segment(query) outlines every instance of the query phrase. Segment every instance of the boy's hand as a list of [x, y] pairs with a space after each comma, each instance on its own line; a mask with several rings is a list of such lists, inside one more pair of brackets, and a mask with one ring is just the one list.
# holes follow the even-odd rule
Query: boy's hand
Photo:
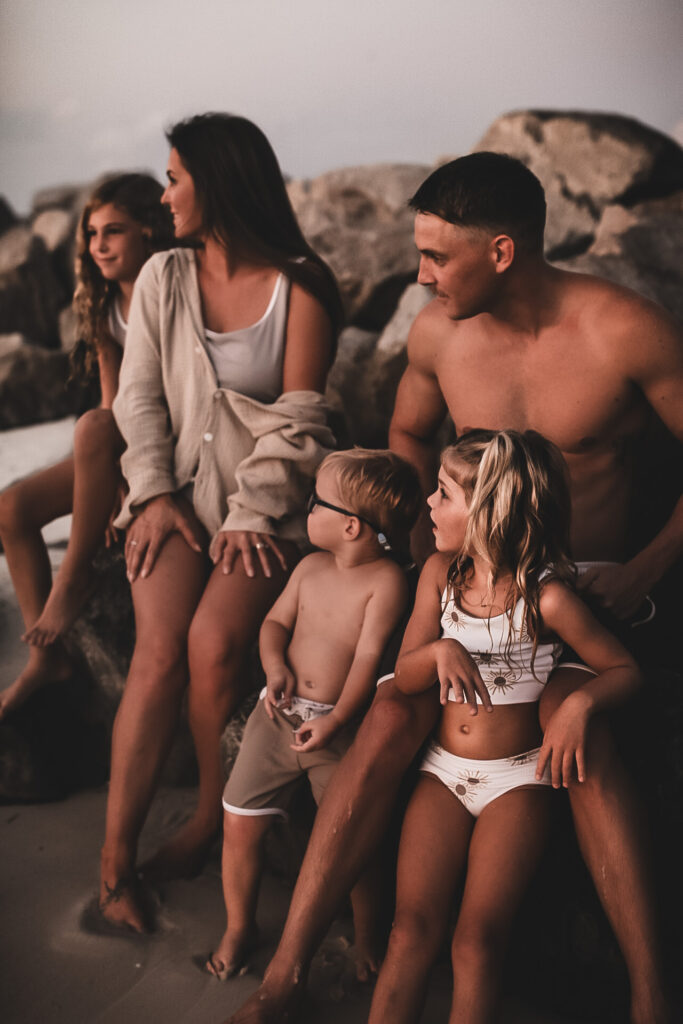
[[264, 699], [264, 706], [267, 714], [272, 720], [274, 717], [273, 709], [280, 707], [291, 707], [292, 697], [294, 693], [296, 684], [295, 676], [284, 662], [276, 669], [266, 673], [266, 695]]
[[295, 742], [290, 745], [292, 749], [300, 753], [324, 748], [342, 726], [331, 713], [318, 717], [301, 725], [294, 734]]
[[457, 703], [470, 703], [470, 714], [476, 715], [478, 711], [476, 696], [478, 694], [485, 709], [489, 712], [493, 710], [491, 699], [476, 662], [460, 643], [450, 638], [441, 638], [436, 645], [436, 664], [440, 688], [440, 703], [445, 706], [448, 700], [448, 689], [453, 689]]
[[574, 778], [574, 766], [576, 766], [576, 777], [580, 783], [586, 779], [585, 762], [585, 752], [586, 736], [591, 714], [591, 699], [579, 688], [565, 699], [552, 716], [546, 728], [537, 766], [536, 777], [540, 781], [549, 762], [553, 788], [567, 787]]

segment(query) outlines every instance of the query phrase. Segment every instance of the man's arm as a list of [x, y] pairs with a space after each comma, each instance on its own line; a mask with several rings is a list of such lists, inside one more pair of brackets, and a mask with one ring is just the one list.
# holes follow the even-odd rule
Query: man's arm
[[434, 449], [435, 437], [448, 412], [447, 406], [426, 352], [427, 346], [418, 315], [408, 341], [408, 365], [398, 386], [394, 409], [389, 429], [389, 447], [411, 463], [418, 473], [425, 501], [422, 511], [412, 532], [412, 543], [413, 555], [418, 563], [422, 565], [433, 549], [433, 540], [425, 497], [435, 489], [438, 466], [438, 454]]
[[[629, 377], [664, 424], [679, 441], [683, 442], [683, 339], [679, 325], [661, 308], [645, 300], [629, 304], [627, 326], [619, 339], [619, 358], [624, 358], [624, 367]], [[650, 590], [683, 554], [683, 497], [679, 497], [671, 516], [660, 531], [646, 546], [624, 565], [610, 566], [600, 570], [590, 582], [590, 588], [615, 615], [626, 618], [637, 612]]]

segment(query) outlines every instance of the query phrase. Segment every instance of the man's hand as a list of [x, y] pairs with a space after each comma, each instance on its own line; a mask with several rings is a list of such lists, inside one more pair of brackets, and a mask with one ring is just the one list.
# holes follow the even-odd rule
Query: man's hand
[[652, 584], [639, 567], [637, 562], [634, 560], [625, 564], [612, 564], [600, 565], [590, 568], [578, 578], [577, 587], [580, 593], [587, 592], [616, 617], [622, 619], [632, 618], [644, 606], [643, 618], [647, 618], [650, 610], [647, 604], [648, 590]]
[[127, 532], [125, 555], [128, 580], [132, 583], [139, 577], [146, 578], [152, 570], [157, 557], [165, 541], [172, 532], [179, 532], [190, 547], [199, 554], [202, 550], [201, 542], [204, 538], [203, 530], [189, 503], [183, 499], [169, 494], [165, 494], [149, 501], [135, 517]]
[[448, 700], [448, 691], [453, 688], [456, 703], [470, 703], [470, 714], [476, 715], [478, 711], [476, 696], [478, 694], [484, 707], [489, 712], [493, 711], [490, 695], [480, 673], [478, 666], [464, 646], [457, 641], [450, 638], [442, 638], [436, 642], [435, 658], [440, 688], [440, 703], [445, 706]]
[[[286, 561], [274, 538], [270, 535], [249, 531], [232, 531], [220, 531], [211, 542], [209, 554], [214, 566], [221, 564], [223, 574], [231, 574], [237, 558], [241, 557], [247, 577], [253, 578], [256, 574], [255, 565], [258, 562], [264, 575], [269, 578], [273, 575], [269, 558], [274, 556], [286, 572], [287, 566]], [[256, 562], [254, 552], [257, 557]]]
[[550, 766], [553, 788], [568, 787], [575, 777], [581, 782], [585, 781], [586, 775], [585, 754], [586, 738], [591, 712], [591, 701], [587, 694], [579, 688], [568, 696], [556, 710], [547, 725], [536, 771], [536, 777], [540, 782], [548, 762]]
[[266, 695], [264, 699], [264, 707], [268, 716], [273, 720], [274, 716], [273, 709], [281, 707], [291, 707], [292, 697], [294, 693], [296, 682], [294, 675], [286, 664], [285, 662], [273, 669], [269, 669], [266, 674]]
[[295, 742], [289, 746], [298, 753], [308, 752], [326, 747], [335, 734], [339, 731], [341, 725], [334, 716], [333, 711], [328, 714], [323, 715], [301, 725], [295, 733]]

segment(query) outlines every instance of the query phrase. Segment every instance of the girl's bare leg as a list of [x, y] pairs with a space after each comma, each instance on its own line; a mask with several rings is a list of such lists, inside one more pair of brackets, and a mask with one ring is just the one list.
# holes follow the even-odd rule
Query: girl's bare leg
[[376, 986], [368, 1024], [415, 1024], [419, 1019], [425, 998], [428, 976], [446, 932], [456, 885], [465, 868], [469, 843], [475, 820], [445, 786], [433, 777], [423, 776], [419, 780], [406, 812], [399, 850], [396, 912], [387, 952]]
[[104, 915], [114, 923], [142, 931], [145, 927], [144, 917], [131, 884], [135, 866], [138, 839], [176, 726], [182, 698], [187, 682], [187, 633], [206, 580], [207, 568], [205, 559], [192, 550], [178, 533], [173, 533], [166, 541], [148, 578], [138, 578], [132, 587], [137, 639], [126, 686], [115, 721], [112, 743], [112, 760], [104, 841], [101, 860], [100, 906]]
[[[10, 487], [0, 495], [0, 535], [26, 630], [30, 630], [41, 613], [50, 590], [52, 575], [47, 549], [42, 537], [41, 528], [53, 520], [69, 513], [72, 507], [74, 472], [73, 460], [69, 458]], [[68, 677], [71, 668], [68, 656], [60, 644], [45, 650], [30, 648], [27, 665], [14, 683], [0, 694], [0, 718], [19, 705], [41, 686]]]
[[[225, 725], [245, 694], [249, 681], [245, 676], [247, 656], [258, 635], [263, 618], [284, 586], [288, 574], [279, 566], [273, 566], [271, 579], [261, 575], [249, 579], [239, 559], [230, 575], [224, 575], [220, 566], [213, 571], [190, 628], [188, 644], [190, 679], [188, 707], [189, 721], [194, 740], [199, 772], [198, 804], [193, 816], [179, 831], [145, 866], [145, 870], [160, 877], [188, 877], [200, 871], [220, 825], [222, 809], [221, 796], [225, 781], [220, 746]], [[297, 556], [294, 545], [280, 543], [289, 566], [294, 566]]]
[[552, 795], [548, 788], [535, 787], [510, 791], [486, 806], [476, 821], [470, 844], [465, 890], [452, 943], [452, 960], [455, 991], [448, 1024], [489, 1024], [493, 1021], [502, 965], [514, 919], [525, 891], [535, 871], [546, 844]]
[[245, 957], [255, 943], [257, 931], [256, 922], [256, 909], [263, 864], [263, 840], [272, 821], [272, 815], [241, 815], [225, 812], [223, 831], [222, 880], [227, 919], [226, 930], [219, 944], [206, 963], [207, 970], [221, 980], [229, 978], [243, 965]]
[[111, 411], [106, 409], [94, 409], [84, 414], [77, 422], [74, 437], [73, 515], [71, 533], [66, 553], [55, 579], [43, 610], [35, 624], [26, 634], [27, 642], [38, 647], [45, 647], [51, 644], [70, 627], [77, 615], [86, 596], [90, 577], [91, 561], [103, 539], [116, 494], [120, 477], [118, 460], [123, 448], [123, 443]]
[[385, 874], [380, 859], [376, 854], [370, 865], [363, 873], [353, 888], [350, 895], [353, 913], [356, 974], [359, 981], [366, 982], [378, 973], [382, 959], [382, 951], [378, 932], [379, 922], [380, 900]]

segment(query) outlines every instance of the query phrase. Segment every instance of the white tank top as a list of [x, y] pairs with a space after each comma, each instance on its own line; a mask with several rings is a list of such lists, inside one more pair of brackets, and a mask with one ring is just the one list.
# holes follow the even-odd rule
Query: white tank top
[[[493, 704], [514, 704], [538, 701], [549, 676], [555, 666], [561, 647], [559, 643], [538, 642], [532, 672], [531, 661], [533, 643], [527, 632], [523, 599], [519, 600], [512, 612], [486, 618], [475, 617], [462, 610], [445, 591], [442, 598], [441, 635], [460, 641], [476, 662]], [[450, 688], [449, 699], [455, 700], [455, 693]], [[512, 640], [508, 649], [508, 637]], [[477, 703], [481, 702], [477, 694]]]
[[108, 323], [109, 329], [115, 341], [124, 349], [127, 330], [127, 323], [123, 318], [120, 307], [118, 296], [115, 296], [109, 308], [108, 317]]
[[274, 402], [282, 392], [282, 372], [288, 309], [289, 281], [281, 272], [278, 277], [266, 311], [257, 322], [247, 327], [224, 333], [215, 332], [205, 329], [207, 351], [214, 367], [219, 387], [229, 389], [263, 402]]

